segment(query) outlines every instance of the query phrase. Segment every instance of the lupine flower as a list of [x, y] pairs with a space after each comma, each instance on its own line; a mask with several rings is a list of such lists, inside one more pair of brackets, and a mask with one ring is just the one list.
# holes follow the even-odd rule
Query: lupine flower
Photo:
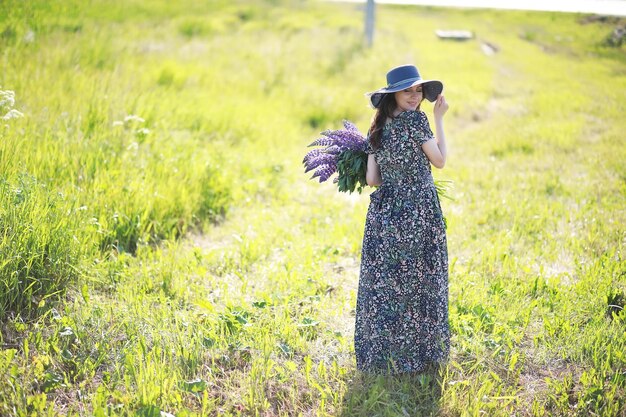
[[322, 136], [309, 145], [324, 147], [311, 150], [305, 155], [303, 162], [306, 172], [314, 171], [312, 178], [318, 178], [320, 183], [329, 179], [333, 174], [338, 172], [339, 176], [333, 182], [338, 184], [339, 191], [354, 191], [356, 185], [360, 184], [358, 189], [359, 193], [365, 185], [365, 174], [367, 155], [365, 151], [367, 147], [367, 140], [353, 123], [344, 119], [344, 129], [336, 130], [328, 130], [321, 132]]
[[313, 179], [314, 178], [319, 177], [319, 182], [323, 182], [325, 181], [336, 172], [336, 166], [334, 165], [329, 164], [327, 165], [323, 165], [316, 169], [316, 170], [311, 178]]
[[336, 163], [337, 156], [333, 154], [321, 152], [312, 157], [305, 171], [305, 173], [309, 172], [317, 166], [328, 165], [332, 165]]
[[359, 132], [355, 125], [344, 119], [344, 130], [327, 130], [320, 133], [324, 136], [311, 143], [309, 146], [325, 146], [334, 145], [339, 146], [341, 151], [348, 149], [360, 151], [365, 151], [367, 144], [366, 138]]

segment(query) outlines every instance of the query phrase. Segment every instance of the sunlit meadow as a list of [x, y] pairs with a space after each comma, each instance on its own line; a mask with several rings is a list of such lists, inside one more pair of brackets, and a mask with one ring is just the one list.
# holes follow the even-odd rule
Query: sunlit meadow
[[[92, 415], [97, 416], [626, 416], [626, 263], [623, 252], [626, 239], [626, 46], [609, 41], [612, 32], [626, 21], [569, 14], [378, 6], [374, 47], [363, 44], [363, 6], [300, 1], [5, 1], [0, 2], [0, 391], [0, 416]], [[448, 225], [452, 350], [449, 362], [434, 374], [389, 377], [360, 375], [355, 369], [352, 340], [361, 240], [369, 193], [339, 194], [332, 183], [318, 184], [303, 173], [302, 158], [323, 129], [340, 129], [345, 118], [366, 131], [372, 114], [363, 93], [381, 87], [389, 67], [414, 62], [426, 78], [442, 79], [451, 108], [446, 117], [449, 157], [445, 170], [434, 170], [436, 179], [453, 183], [442, 203]], [[439, 40], [435, 29], [473, 30], [475, 38], [464, 42]]]

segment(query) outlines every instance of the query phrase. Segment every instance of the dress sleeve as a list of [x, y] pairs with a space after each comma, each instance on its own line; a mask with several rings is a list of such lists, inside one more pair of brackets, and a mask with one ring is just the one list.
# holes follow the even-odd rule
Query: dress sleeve
[[428, 140], [434, 139], [434, 136], [429, 124], [427, 117], [425, 113], [421, 111], [411, 111], [407, 120], [407, 127], [409, 139], [415, 143], [420, 147]]
[[367, 134], [366, 141], [367, 145], [365, 150], [366, 154], [370, 155], [371, 154], [375, 154], [376, 152], [373, 148], [371, 144], [369, 134], [369, 130]]

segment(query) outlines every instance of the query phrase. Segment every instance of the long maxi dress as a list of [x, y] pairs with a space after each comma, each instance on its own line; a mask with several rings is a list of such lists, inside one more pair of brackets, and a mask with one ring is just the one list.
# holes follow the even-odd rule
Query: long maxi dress
[[384, 373], [421, 372], [430, 363], [445, 362], [449, 353], [448, 294], [448, 259], [445, 227], [441, 207], [432, 176], [430, 162], [420, 146], [428, 140], [435, 140], [425, 114], [420, 111], [405, 111], [385, 125], [381, 138], [381, 145], [374, 153], [381, 170], [382, 184], [371, 196], [365, 224], [356, 310], [355, 345], [357, 369], [367, 372]]

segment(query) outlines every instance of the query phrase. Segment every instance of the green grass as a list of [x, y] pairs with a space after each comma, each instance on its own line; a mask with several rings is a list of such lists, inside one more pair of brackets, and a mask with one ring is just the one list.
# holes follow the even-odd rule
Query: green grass
[[[378, 6], [376, 43], [371, 50], [362, 45], [362, 11], [358, 6], [304, 2], [144, 2], [7, 1], [0, 4], [0, 91], [15, 91], [15, 102], [2, 104], [0, 118], [13, 107], [25, 116], [0, 122], [0, 345], [0, 414], [13, 416], [52, 415], [152, 415], [299, 416], [553, 416], [626, 416], [626, 263], [623, 252], [626, 239], [625, 46], [611, 47], [605, 40], [619, 22], [580, 23], [581, 15], [566, 14]], [[452, 346], [449, 364], [421, 375], [373, 377], [356, 372], [352, 342], [360, 250], [368, 196], [339, 194], [332, 184], [317, 184], [304, 175], [301, 160], [321, 129], [338, 129], [347, 118], [365, 132], [372, 114], [362, 93], [380, 87], [390, 66], [415, 62], [425, 77], [442, 79], [451, 108], [445, 120], [450, 153], [447, 167], [434, 175], [453, 184], [442, 204], [448, 225]], [[437, 28], [473, 30], [477, 38], [463, 43], [439, 41], [433, 33]], [[487, 57], [479, 47], [484, 40], [498, 46], [498, 53]]]

